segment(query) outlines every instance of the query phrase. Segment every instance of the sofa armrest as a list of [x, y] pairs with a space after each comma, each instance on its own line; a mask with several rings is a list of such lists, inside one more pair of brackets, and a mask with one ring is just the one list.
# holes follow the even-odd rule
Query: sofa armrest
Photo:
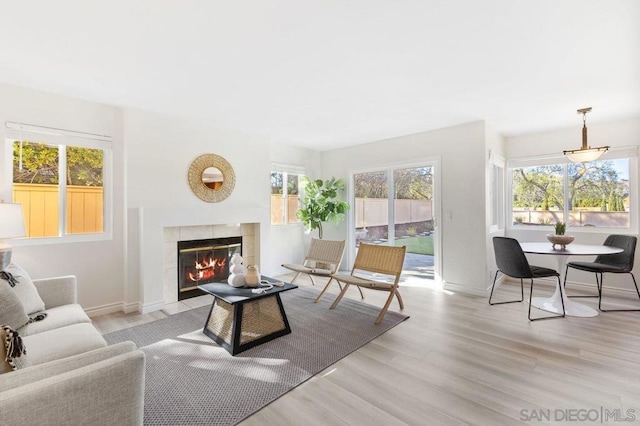
[[0, 374], [0, 389], [4, 391], [45, 379], [54, 375], [62, 374], [89, 365], [129, 352], [136, 350], [136, 346], [132, 341], [127, 341], [93, 350], [79, 354], [51, 361], [22, 369], [6, 374]]
[[0, 410], [3, 414], [2, 425], [55, 424], [128, 425], [141, 425], [143, 420], [145, 355], [141, 350], [134, 350], [88, 365], [4, 391], [0, 391]]
[[74, 275], [40, 279], [34, 279], [33, 282], [47, 309], [68, 304], [73, 304], [77, 303], [77, 280]]

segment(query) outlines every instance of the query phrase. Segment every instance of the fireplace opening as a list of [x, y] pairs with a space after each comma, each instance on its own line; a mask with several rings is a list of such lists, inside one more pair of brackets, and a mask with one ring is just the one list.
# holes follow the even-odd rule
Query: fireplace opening
[[198, 285], [216, 282], [226, 282], [229, 275], [230, 258], [237, 253], [242, 255], [242, 237], [229, 237], [200, 240], [178, 241], [178, 300], [181, 300], [206, 294], [197, 288]]

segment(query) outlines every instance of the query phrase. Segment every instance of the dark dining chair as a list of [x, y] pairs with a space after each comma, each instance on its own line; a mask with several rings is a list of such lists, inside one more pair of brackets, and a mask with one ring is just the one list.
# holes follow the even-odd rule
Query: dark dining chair
[[[552, 269], [530, 265], [518, 241], [512, 238], [502, 237], [493, 237], [493, 242], [496, 261], [498, 267], [494, 279], [489, 300], [489, 305], [495, 305], [508, 303], [521, 302], [524, 300], [524, 294], [523, 279], [527, 278], [531, 280], [530, 293], [530, 299], [528, 317], [530, 321], [565, 317], [565, 313], [564, 302], [562, 298], [562, 288], [559, 273]], [[557, 315], [535, 318], [531, 318], [531, 301], [533, 294], [533, 288], [534, 278], [543, 278], [545, 277], [556, 277], [558, 282], [562, 304], [563, 311], [562, 315]], [[507, 276], [520, 279], [521, 287], [521, 299], [501, 302], [492, 302], [492, 296], [494, 291], [497, 278], [500, 272]]]
[[615, 247], [625, 250], [621, 253], [606, 255], [598, 255], [594, 262], [568, 262], [565, 275], [565, 285], [569, 268], [595, 273], [598, 295], [575, 295], [567, 297], [599, 297], [598, 307], [602, 312], [617, 311], [640, 311], [640, 308], [630, 309], [602, 309], [603, 277], [604, 273], [623, 274], [630, 274], [632, 278], [638, 296], [640, 299], [640, 292], [636, 281], [632, 271], [634, 263], [634, 258], [637, 239], [635, 236], [623, 235], [609, 235], [605, 240], [603, 246]]

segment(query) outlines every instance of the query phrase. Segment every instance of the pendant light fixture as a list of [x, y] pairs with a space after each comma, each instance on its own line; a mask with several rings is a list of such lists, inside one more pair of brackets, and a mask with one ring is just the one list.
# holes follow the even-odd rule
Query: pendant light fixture
[[601, 157], [610, 147], [608, 146], [604, 146], [595, 148], [591, 148], [587, 143], [586, 114], [592, 110], [592, 107], [577, 109], [578, 114], [583, 114], [582, 143], [582, 148], [575, 150], [564, 150], [562, 154], [566, 155], [569, 160], [573, 162], [587, 162], [594, 161]]

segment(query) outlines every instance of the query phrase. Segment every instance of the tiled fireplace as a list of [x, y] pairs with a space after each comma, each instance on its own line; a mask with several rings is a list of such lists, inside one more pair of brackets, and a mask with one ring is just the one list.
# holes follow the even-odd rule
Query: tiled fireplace
[[178, 242], [206, 241], [211, 239], [236, 240], [235, 237], [241, 237], [242, 245], [242, 255], [245, 260], [245, 264], [256, 264], [258, 257], [257, 249], [259, 245], [257, 239], [259, 232], [259, 223], [245, 223], [243, 224], [227, 224], [169, 227], [164, 227], [163, 266], [163, 294], [165, 303], [172, 303], [178, 301], [179, 285], [179, 272], [182, 268], [178, 263]]
[[226, 282], [230, 272], [230, 259], [235, 254], [242, 254], [242, 236], [234, 237], [191, 240], [182, 240], [177, 242], [178, 254], [178, 300], [199, 296], [205, 294], [197, 286], [212, 283]]

